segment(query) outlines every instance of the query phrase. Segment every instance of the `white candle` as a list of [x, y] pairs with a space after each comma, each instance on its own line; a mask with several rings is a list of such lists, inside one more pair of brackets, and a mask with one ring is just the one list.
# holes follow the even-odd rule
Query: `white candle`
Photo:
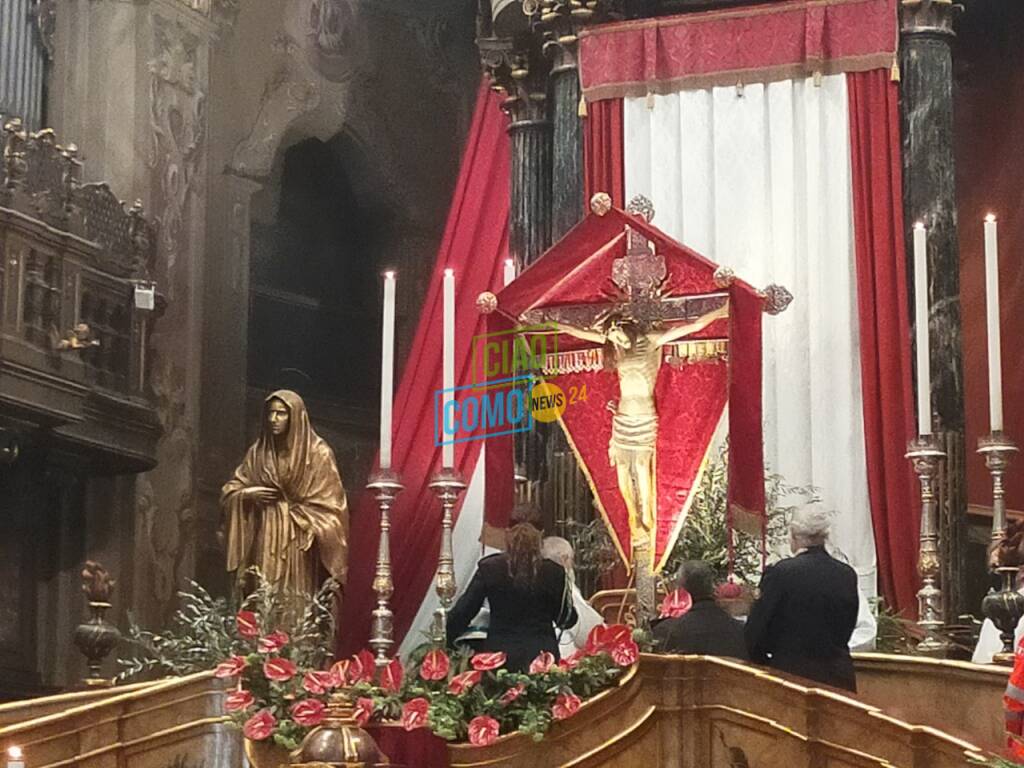
[[927, 232], [923, 223], [919, 222], [914, 225], [913, 235], [914, 257], [914, 280], [916, 335], [917, 397], [918, 431], [920, 435], [931, 435], [931, 395], [928, 321], [929, 315], [927, 248]]
[[6, 768], [25, 768], [25, 764], [22, 751], [18, 746], [13, 746], [7, 749], [7, 755]]
[[984, 222], [986, 286], [987, 328], [989, 382], [990, 428], [993, 433], [1003, 430], [1003, 419], [1000, 324], [998, 260], [997, 241], [997, 225], [995, 216], [989, 213]]
[[[446, 422], [448, 418], [449, 404], [454, 401], [454, 388], [455, 384], [454, 367], [455, 303], [455, 282], [453, 270], [447, 268], [444, 273], [443, 292], [443, 376], [442, 419]], [[442, 431], [442, 467], [447, 468], [454, 468], [454, 436]]]
[[515, 262], [511, 259], [506, 259], [504, 267], [504, 286], [508, 285], [515, 279], [516, 275]]
[[392, 450], [393, 393], [394, 357], [395, 293], [396, 287], [394, 272], [388, 271], [384, 276], [381, 380], [380, 423], [380, 467], [382, 470], [391, 468]]

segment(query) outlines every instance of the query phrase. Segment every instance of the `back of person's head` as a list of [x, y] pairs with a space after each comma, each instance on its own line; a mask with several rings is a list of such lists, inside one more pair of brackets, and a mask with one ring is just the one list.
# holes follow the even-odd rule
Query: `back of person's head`
[[692, 560], [684, 562], [680, 571], [680, 584], [691, 596], [694, 601], [712, 598], [714, 596], [716, 576], [714, 571], [710, 565], [703, 561]]
[[568, 572], [572, 570], [573, 564], [573, 549], [571, 543], [564, 538], [556, 536], [548, 536], [543, 539], [542, 546], [542, 556], [546, 559], [550, 560], [560, 565]]
[[536, 579], [541, 559], [542, 527], [542, 518], [539, 507], [531, 503], [518, 504], [513, 510], [506, 536], [506, 549], [511, 577], [516, 587], [527, 588], [532, 586]]
[[514, 527], [519, 524], [528, 523], [532, 525], [539, 531], [543, 530], [543, 515], [539, 506], [533, 502], [526, 501], [517, 503], [513, 508], [510, 517], [509, 528]]
[[822, 546], [827, 542], [831, 525], [830, 515], [827, 511], [817, 507], [807, 506], [796, 511], [790, 523], [790, 531], [791, 543], [794, 550], [811, 547]]

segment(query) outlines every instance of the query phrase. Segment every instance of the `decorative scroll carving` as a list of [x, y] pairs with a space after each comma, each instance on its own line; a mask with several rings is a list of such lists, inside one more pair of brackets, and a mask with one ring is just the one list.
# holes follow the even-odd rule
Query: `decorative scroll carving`
[[900, 7], [901, 31], [905, 34], [931, 34], [954, 35], [953, 22], [956, 14], [963, 10], [963, 5], [954, 4], [951, 0], [901, 0]]
[[162, 208], [160, 214], [160, 244], [168, 272], [173, 270], [183, 239], [183, 224], [190, 197], [200, 182], [199, 175], [206, 125], [204, 79], [201, 72], [200, 39], [179, 23], [173, 23], [155, 14], [153, 18], [156, 56], [150, 61], [150, 120], [152, 132], [152, 152], [151, 165], [159, 179]]
[[764, 298], [763, 310], [766, 314], [773, 315], [781, 314], [789, 306], [793, 299], [793, 294], [784, 287], [780, 285], [773, 284], [766, 287], [760, 294]]
[[515, 123], [525, 121], [543, 121], [546, 115], [547, 77], [550, 67], [531, 37], [527, 37], [520, 40], [505, 38], [482, 38], [477, 41], [483, 67], [496, 89], [509, 95], [502, 107]]

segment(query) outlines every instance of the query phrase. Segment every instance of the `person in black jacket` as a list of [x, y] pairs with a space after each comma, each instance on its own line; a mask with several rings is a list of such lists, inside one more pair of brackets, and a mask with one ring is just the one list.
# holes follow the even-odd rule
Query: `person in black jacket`
[[507, 654], [506, 669], [525, 673], [531, 662], [544, 650], [559, 658], [559, 646], [554, 627], [570, 628], [577, 622], [577, 615], [573, 606], [571, 588], [563, 567], [541, 556], [542, 535], [539, 524], [539, 509], [523, 505], [513, 512], [512, 526], [506, 531], [506, 552], [485, 557], [479, 561], [476, 573], [447, 616], [447, 635], [450, 646], [465, 631], [485, 600], [489, 602], [490, 616], [487, 636], [479, 650], [491, 652], [500, 651]]
[[745, 630], [747, 646], [751, 661], [827, 685], [856, 692], [856, 684], [853, 664], [848, 644], [857, 621], [858, 609], [857, 575], [852, 568], [830, 556], [825, 548], [830, 525], [828, 513], [814, 508], [806, 508], [797, 512], [790, 525], [790, 543], [795, 556], [779, 562], [765, 569], [760, 586], [760, 597], [752, 607]]
[[747, 660], [747, 653], [744, 641], [744, 628], [742, 623], [734, 619], [714, 601], [715, 576], [711, 567], [702, 561], [688, 561], [682, 565], [681, 585], [690, 595], [693, 602], [690, 610], [682, 616], [660, 620], [654, 626], [652, 632], [659, 651], [667, 653], [712, 655]]

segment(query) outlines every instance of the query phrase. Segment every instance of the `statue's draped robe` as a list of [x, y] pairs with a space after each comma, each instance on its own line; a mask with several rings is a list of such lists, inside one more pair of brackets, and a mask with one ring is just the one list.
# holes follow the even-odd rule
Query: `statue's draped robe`
[[[317, 590], [318, 562], [336, 580], [344, 584], [347, 572], [349, 517], [346, 496], [331, 447], [313, 431], [302, 398], [290, 391], [278, 391], [269, 396], [265, 402], [275, 399], [285, 402], [290, 414], [285, 450], [277, 451], [266, 418], [262, 420], [260, 437], [249, 449], [243, 462], [223, 489], [221, 499], [227, 518], [227, 569], [231, 572], [257, 565], [266, 581], [284, 589], [312, 594]], [[256, 485], [279, 490], [282, 499], [271, 503], [243, 500], [242, 491]]]

